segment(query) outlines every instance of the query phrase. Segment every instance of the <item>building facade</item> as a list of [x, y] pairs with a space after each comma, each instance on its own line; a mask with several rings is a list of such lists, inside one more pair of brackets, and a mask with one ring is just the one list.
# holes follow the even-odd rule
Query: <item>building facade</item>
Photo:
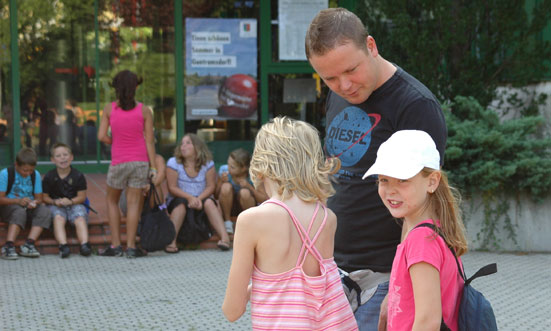
[[136, 99], [153, 109], [157, 151], [169, 158], [180, 138], [187, 132], [195, 132], [207, 141], [217, 163], [224, 163], [230, 150], [241, 146], [252, 151], [254, 137], [259, 127], [274, 116], [285, 115], [308, 121], [324, 132], [323, 95], [319, 80], [302, 54], [304, 41], [301, 32], [319, 8], [340, 6], [353, 9], [355, 1], [314, 1], [306, 7], [298, 7], [296, 2], [288, 0], [271, 1], [187, 0], [162, 1], [148, 0], [61, 0], [53, 1], [31, 0], [0, 0], [0, 166], [12, 165], [17, 150], [26, 146], [34, 148], [39, 156], [39, 169], [51, 167], [49, 149], [55, 142], [64, 142], [72, 147], [75, 158], [74, 164], [86, 172], [104, 172], [110, 161], [110, 147], [97, 141], [97, 130], [104, 106], [117, 98], [110, 82], [116, 73], [127, 68], [143, 78], [143, 83], [138, 87]]

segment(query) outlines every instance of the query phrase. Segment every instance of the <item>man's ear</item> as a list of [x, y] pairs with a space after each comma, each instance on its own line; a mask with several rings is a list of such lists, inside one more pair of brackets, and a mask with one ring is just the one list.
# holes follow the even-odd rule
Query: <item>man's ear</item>
[[375, 40], [372, 36], [368, 35], [366, 39], [366, 44], [368, 51], [373, 57], [377, 57], [378, 55], [378, 49]]

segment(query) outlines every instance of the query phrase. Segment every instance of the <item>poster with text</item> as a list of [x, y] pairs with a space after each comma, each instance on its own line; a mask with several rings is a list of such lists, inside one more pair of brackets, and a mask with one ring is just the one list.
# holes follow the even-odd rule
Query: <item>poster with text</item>
[[278, 7], [279, 51], [279, 60], [294, 60], [305, 61], [307, 60], [304, 47], [306, 32], [313, 18], [317, 15], [319, 11], [328, 8], [328, 0], [278, 0]]
[[186, 67], [185, 78], [186, 100], [186, 120], [203, 119], [232, 120], [257, 120], [258, 116], [257, 107], [257, 23], [256, 19], [221, 19], [199, 18], [186, 18]]

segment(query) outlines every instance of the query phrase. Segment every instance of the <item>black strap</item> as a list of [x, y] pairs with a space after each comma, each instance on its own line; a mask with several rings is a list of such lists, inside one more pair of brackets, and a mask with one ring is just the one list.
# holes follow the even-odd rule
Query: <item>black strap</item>
[[480, 277], [492, 274], [497, 273], [497, 266], [496, 262], [491, 264], [487, 265], [479, 269], [475, 274], [465, 281], [465, 285], [469, 285], [471, 281], [479, 277]]
[[[489, 275], [497, 272], [497, 267], [496, 263], [489, 264], [479, 269], [473, 276], [466, 280], [466, 275], [464, 271], [459, 262], [454, 249], [450, 246], [442, 234], [438, 231], [436, 226], [434, 224], [426, 223], [422, 223], [418, 225], [413, 229], [420, 227], [426, 227], [430, 228], [442, 238], [448, 247], [451, 251], [456, 261], [457, 266], [460, 274], [464, 280], [465, 286], [469, 285], [471, 281], [479, 277]], [[450, 330], [444, 321], [443, 316], [442, 318], [440, 331], [446, 331]]]
[[362, 292], [361, 288], [358, 284], [358, 283], [351, 279], [348, 275], [344, 274], [341, 273], [341, 278], [344, 283], [348, 288], [352, 290], [352, 289], [356, 291], [358, 306], [359, 308], [361, 305], [361, 292]]
[[[14, 183], [15, 179], [15, 170], [14, 166], [11, 166], [7, 168], [8, 174], [8, 182], [6, 192], [6, 196], [10, 193]], [[31, 173], [32, 191], [34, 195], [35, 181], [36, 177], [36, 173], [33, 169], [33, 172]]]
[[151, 209], [150, 204], [150, 200], [153, 195], [154, 202], [154, 205], [161, 205], [162, 203], [159, 195], [156, 189], [154, 184], [150, 181], [150, 188], [146, 198], [144, 202], [143, 212], [149, 211]]
[[474, 275], [467, 279], [464, 270], [461, 266], [459, 262], [454, 249], [450, 246], [446, 240], [438, 230], [434, 224], [426, 223], [422, 223], [418, 225], [413, 229], [420, 227], [426, 227], [430, 228], [442, 238], [451, 251], [456, 261], [457, 266], [460, 274], [464, 280], [465, 285], [469, 285], [471, 281], [479, 277], [489, 275], [497, 272], [497, 264], [493, 263], [485, 266], [479, 269]]

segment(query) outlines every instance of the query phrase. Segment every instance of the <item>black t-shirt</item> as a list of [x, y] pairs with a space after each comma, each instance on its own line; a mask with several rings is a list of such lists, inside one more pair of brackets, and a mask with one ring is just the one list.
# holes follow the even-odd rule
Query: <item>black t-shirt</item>
[[68, 176], [62, 179], [59, 176], [55, 168], [49, 171], [43, 178], [43, 192], [48, 194], [52, 199], [67, 198], [71, 199], [77, 196], [78, 191], [82, 191], [87, 189], [87, 185], [86, 180], [83, 174], [75, 168], [71, 167], [71, 171]]
[[347, 271], [369, 269], [379, 272], [386, 272], [390, 271], [397, 246], [400, 240], [401, 228], [399, 221], [394, 219], [382, 202], [378, 194], [375, 175], [362, 181], [362, 176], [375, 161], [378, 148], [384, 142], [396, 131], [410, 129], [423, 130], [430, 134], [434, 140], [443, 160], [447, 134], [446, 124], [440, 105], [433, 94], [421, 83], [398, 66], [395, 74], [386, 82], [371, 94], [365, 102], [357, 105], [351, 104], [333, 92], [329, 93], [327, 100], [327, 122], [325, 142], [325, 150], [328, 155], [339, 156], [342, 165], [341, 170], [336, 174], [335, 195], [328, 200], [328, 207], [337, 214], [338, 223], [335, 240], [335, 258], [337, 265]]

